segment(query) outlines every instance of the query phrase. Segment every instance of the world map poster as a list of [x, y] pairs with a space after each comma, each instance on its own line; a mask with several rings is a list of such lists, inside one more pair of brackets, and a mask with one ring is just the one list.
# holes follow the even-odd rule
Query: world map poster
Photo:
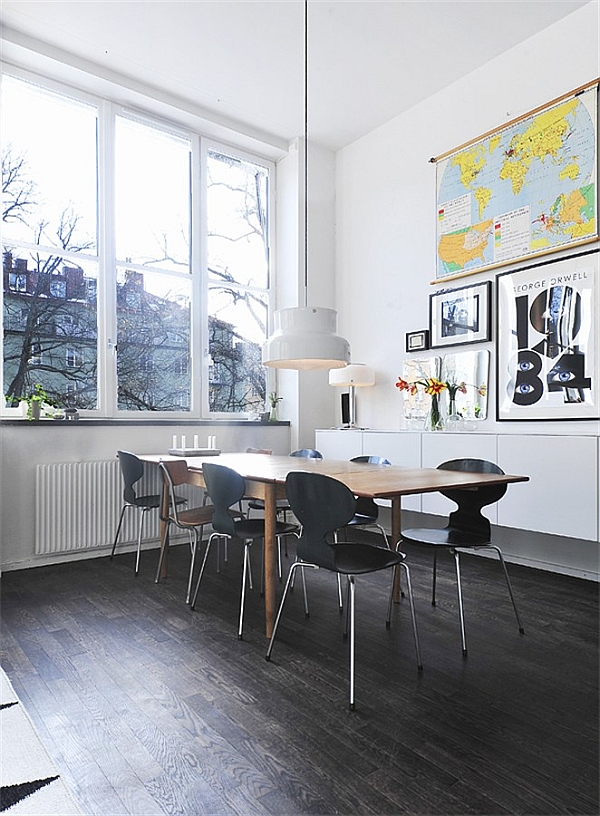
[[469, 274], [588, 242], [597, 239], [597, 107], [598, 85], [596, 81], [473, 141], [436, 159], [437, 215], [437, 280]]

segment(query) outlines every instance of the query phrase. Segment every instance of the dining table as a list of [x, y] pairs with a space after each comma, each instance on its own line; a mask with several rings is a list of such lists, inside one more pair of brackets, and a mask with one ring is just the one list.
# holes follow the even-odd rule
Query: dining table
[[[276, 610], [276, 534], [277, 500], [286, 498], [286, 476], [292, 471], [320, 473], [342, 481], [356, 496], [389, 500], [391, 504], [391, 540], [394, 547], [401, 538], [401, 501], [403, 496], [441, 491], [445, 489], [460, 488], [476, 490], [480, 487], [529, 481], [529, 476], [444, 470], [433, 468], [415, 468], [331, 459], [307, 459], [282, 455], [252, 453], [222, 452], [215, 456], [176, 456], [158, 453], [138, 454], [138, 458], [149, 465], [184, 458], [188, 466], [189, 484], [205, 488], [202, 465], [209, 461], [230, 467], [245, 478], [247, 498], [260, 499], [264, 502], [265, 527], [264, 592], [266, 637], [271, 637]], [[168, 516], [168, 494], [164, 490], [162, 518]], [[168, 536], [160, 535], [164, 547], [168, 547]], [[167, 574], [167, 557], [163, 561], [163, 574]]]

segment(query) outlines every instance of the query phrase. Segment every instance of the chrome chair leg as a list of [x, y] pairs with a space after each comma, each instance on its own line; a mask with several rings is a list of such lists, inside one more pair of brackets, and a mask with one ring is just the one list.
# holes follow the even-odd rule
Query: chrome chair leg
[[457, 583], [458, 604], [461, 633], [462, 651], [463, 657], [467, 657], [467, 650], [465, 626], [461, 579], [460, 566], [459, 552], [455, 550], [452, 550], [455, 560], [455, 564]]
[[170, 525], [169, 521], [166, 520], [163, 534], [161, 538], [160, 547], [160, 553], [158, 565], [155, 579], [155, 583], [159, 583], [163, 563], [166, 551], [168, 537], [169, 535], [169, 529]]
[[273, 647], [279, 624], [281, 619], [283, 608], [297, 568], [301, 567], [302, 576], [304, 573], [304, 568], [308, 567], [314, 569], [320, 568], [316, 565], [299, 561], [295, 561], [291, 566], [277, 613], [274, 624], [272, 634], [270, 639], [265, 657], [266, 661], [270, 661]]
[[136, 554], [135, 575], [137, 576], [139, 572], [139, 565], [140, 561], [141, 547], [145, 514], [148, 512], [148, 508], [142, 508], [141, 513], [138, 529], [137, 550]]
[[417, 627], [416, 618], [410, 573], [408, 566], [403, 563], [399, 566], [405, 570], [409, 602], [411, 612], [412, 624], [415, 647], [417, 662], [417, 667], [419, 671], [423, 670], [418, 632]]
[[496, 545], [491, 545], [490, 548], [495, 550], [497, 553], [504, 572], [505, 579], [516, 617], [520, 634], [524, 634], [525, 631], [521, 621], [515, 600], [511, 584], [505, 562], [501, 551]]
[[343, 609], [343, 596], [341, 582], [341, 577], [340, 573], [337, 573], [337, 577], [338, 599], [338, 604], [339, 612], [342, 613]]
[[204, 573], [213, 538], [218, 538], [222, 537], [218, 533], [214, 533], [209, 537], [204, 556], [199, 573], [195, 589], [190, 606], [191, 609], [194, 610], [201, 583]]
[[[308, 596], [307, 591], [306, 578], [304, 569], [301, 569], [301, 573], [303, 590], [303, 598], [304, 602], [305, 618], [308, 618], [310, 615], [308, 603]], [[292, 582], [292, 590], [293, 588], [293, 580]]]
[[189, 530], [188, 533], [190, 539], [191, 559], [186, 596], [186, 604], [189, 604], [192, 590], [195, 561], [200, 542], [202, 540], [203, 526], [200, 526], [200, 533], [198, 533], [197, 529]]
[[244, 550], [244, 557], [242, 575], [242, 582], [240, 604], [238, 632], [238, 639], [241, 640], [243, 636], [243, 623], [245, 604], [246, 583], [249, 572], [249, 553], [250, 543], [245, 541]]
[[348, 575], [349, 617], [349, 663], [350, 677], [349, 700], [349, 707], [351, 711], [355, 710], [355, 614], [355, 580], [353, 575]]
[[417, 661], [417, 667], [419, 671], [423, 670], [420, 647], [420, 643], [418, 633], [416, 619], [416, 615], [409, 568], [405, 563], [401, 563], [392, 569], [392, 579], [388, 604], [388, 612], [386, 622], [386, 628], [390, 629], [391, 623], [391, 616], [393, 605], [394, 586], [396, 571], [399, 568], [405, 569], [406, 579], [411, 616], [414, 642]]
[[114, 555], [118, 541], [119, 536], [123, 521], [125, 510], [132, 505], [123, 505], [120, 516], [110, 556], [110, 559], [112, 559]]

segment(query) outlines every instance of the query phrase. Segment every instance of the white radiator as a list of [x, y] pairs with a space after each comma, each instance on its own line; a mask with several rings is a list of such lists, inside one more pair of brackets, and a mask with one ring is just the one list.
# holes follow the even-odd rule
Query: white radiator
[[[35, 502], [35, 554], [47, 554], [111, 547], [122, 505], [123, 486], [119, 462], [115, 460], [103, 461], [39, 465], [36, 469]], [[139, 512], [127, 509], [118, 544], [136, 541], [139, 521]], [[158, 469], [149, 467], [136, 487], [138, 495], [159, 492], [161, 483]], [[144, 541], [159, 538], [159, 523], [158, 512], [149, 512], [144, 520]]]

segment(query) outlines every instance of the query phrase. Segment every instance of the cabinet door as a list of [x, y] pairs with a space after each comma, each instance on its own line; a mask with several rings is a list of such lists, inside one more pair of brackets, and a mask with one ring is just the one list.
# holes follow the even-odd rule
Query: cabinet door
[[[444, 461], [466, 457], [482, 459], [497, 463], [497, 451], [496, 436], [491, 434], [465, 433], [432, 432], [422, 434], [422, 466], [435, 468]], [[437, 492], [422, 495], [422, 512], [445, 516], [456, 508], [455, 504]], [[497, 505], [492, 505], [483, 511], [493, 524], [497, 523]]]
[[[385, 457], [394, 465], [405, 467], [416, 468], [421, 466], [421, 433], [373, 431], [363, 431], [363, 451], [365, 455], [377, 455]], [[421, 512], [421, 495], [402, 497], [402, 508], [417, 512]]]
[[594, 541], [598, 539], [598, 508], [599, 494], [596, 438], [579, 436], [539, 436], [507, 435], [498, 437], [499, 465], [508, 473], [530, 476], [530, 482], [509, 485], [507, 493], [498, 505], [498, 523], [504, 526]]
[[347, 460], [351, 458], [362, 454], [362, 430], [315, 430], [315, 447], [323, 454], [324, 458], [343, 460]]

